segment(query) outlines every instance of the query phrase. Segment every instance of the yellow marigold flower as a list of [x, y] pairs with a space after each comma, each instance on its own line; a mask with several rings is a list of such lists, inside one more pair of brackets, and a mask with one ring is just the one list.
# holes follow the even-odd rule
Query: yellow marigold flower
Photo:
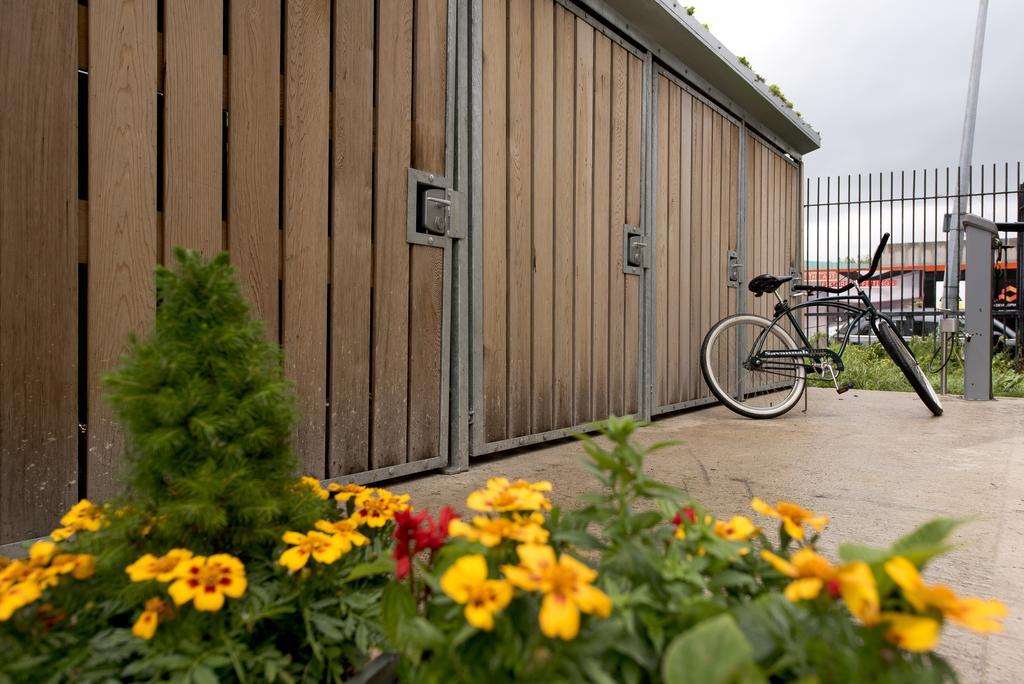
[[125, 572], [129, 575], [132, 582], [139, 582], [153, 580], [160, 582], [169, 582], [177, 577], [176, 572], [182, 563], [191, 559], [193, 555], [190, 550], [175, 547], [162, 556], [158, 557], [151, 554], [145, 554], [132, 564], [125, 568]]
[[539, 591], [544, 593], [539, 619], [542, 633], [550, 638], [574, 639], [579, 632], [580, 612], [605, 617], [610, 614], [612, 606], [610, 599], [604, 592], [591, 585], [598, 575], [595, 571], [569, 555], [563, 554], [556, 559], [555, 551], [549, 546], [524, 544], [516, 548], [520, 561], [519, 565], [503, 565], [502, 570], [507, 580], [515, 586], [528, 591]]
[[877, 624], [880, 602], [874, 577], [866, 563], [856, 562], [837, 568], [825, 558], [808, 547], [794, 553], [790, 562], [766, 550], [761, 551], [761, 557], [782, 574], [794, 580], [784, 589], [784, 595], [791, 601], [812, 600], [818, 597], [823, 588], [834, 598], [842, 597], [851, 613], [867, 625]]
[[543, 493], [551, 490], [551, 483], [544, 481], [531, 484], [521, 479], [511, 483], [507, 478], [495, 477], [488, 480], [485, 488], [470, 493], [467, 499], [467, 508], [482, 512], [503, 512], [547, 510], [551, 508], [551, 503]]
[[913, 652], [926, 652], [931, 650], [938, 644], [940, 629], [940, 622], [932, 618], [898, 613], [885, 612], [881, 614], [881, 619], [889, 625], [885, 637], [888, 641], [905, 650]]
[[746, 541], [756, 534], [759, 530], [750, 519], [744, 516], [735, 515], [727, 522], [719, 520], [715, 521], [714, 528], [714, 533], [718, 536], [731, 541]]
[[29, 555], [29, 559], [33, 564], [42, 566], [47, 565], [56, 553], [57, 547], [55, 543], [48, 541], [37, 541], [30, 546]]
[[97, 531], [104, 522], [103, 510], [86, 499], [82, 499], [77, 503], [61, 518], [60, 522], [63, 527], [53, 531], [50, 535], [54, 541], [62, 541], [79, 531]]
[[472, 541], [477, 541], [489, 548], [493, 548], [506, 539], [528, 544], [542, 544], [547, 542], [550, 533], [543, 527], [544, 519], [542, 514], [534, 512], [528, 516], [514, 513], [513, 518], [478, 516], [473, 517], [472, 526], [457, 518], [450, 522], [448, 532], [449, 536], [466, 538]]
[[315, 527], [319, 530], [337, 538], [340, 544], [342, 554], [346, 554], [351, 550], [353, 546], [363, 546], [369, 544], [370, 539], [358, 531], [356, 522], [348, 518], [335, 521], [320, 520], [315, 523]]
[[179, 606], [191, 601], [197, 610], [214, 612], [220, 610], [224, 602], [224, 597], [238, 598], [243, 595], [247, 587], [244, 565], [236, 558], [227, 554], [216, 554], [208, 557], [196, 556], [182, 563], [176, 572], [178, 579], [169, 586], [168, 591], [175, 604]]
[[997, 620], [1009, 614], [1005, 606], [997, 600], [985, 600], [974, 598], [960, 598], [951, 588], [940, 585], [926, 585], [916, 567], [905, 557], [897, 556], [885, 562], [885, 571], [901, 589], [904, 597], [918, 612], [925, 612], [931, 609], [937, 609], [949, 620], [980, 633], [994, 633], [1002, 630], [1002, 624]]
[[37, 600], [41, 595], [41, 589], [38, 583], [31, 581], [23, 581], [12, 584], [0, 592], [0, 622], [8, 621], [15, 611]]
[[159, 598], [155, 597], [147, 600], [143, 611], [132, 627], [132, 634], [147, 641], [152, 638], [161, 619], [168, 611], [168, 607], [165, 601]]
[[774, 509], [758, 497], [754, 497], [751, 502], [751, 507], [757, 512], [767, 516], [782, 520], [784, 528], [791, 538], [801, 540], [805, 539], [803, 525], [808, 525], [820, 532], [828, 522], [827, 516], [819, 516], [808, 510], [794, 503], [783, 501], [779, 501]]
[[293, 488], [297, 491], [301, 491], [305, 490], [324, 500], [328, 499], [330, 495], [328, 491], [322, 487], [319, 480], [313, 477], [307, 476], [303, 476]]
[[464, 616], [473, 627], [489, 632], [494, 627], [494, 614], [503, 610], [510, 602], [514, 593], [513, 586], [506, 581], [489, 579], [486, 558], [478, 553], [459, 557], [440, 578], [440, 587], [454, 602], [465, 605]]
[[69, 574], [76, 579], [81, 580], [89, 578], [93, 575], [95, 567], [95, 557], [90, 554], [61, 554], [52, 559], [48, 571], [56, 575], [65, 575]]
[[407, 494], [397, 496], [385, 489], [375, 488], [369, 488], [355, 496], [355, 509], [352, 514], [351, 519], [373, 528], [383, 527], [386, 523], [393, 520], [396, 512], [409, 510], [411, 506], [408, 502], [410, 498]]
[[0, 571], [0, 593], [17, 583], [29, 581], [38, 583], [42, 576], [44, 566], [30, 560], [17, 560], [12, 562]]
[[292, 531], [284, 532], [282, 540], [293, 547], [281, 553], [278, 563], [293, 572], [305, 567], [310, 557], [320, 563], [328, 565], [332, 564], [340, 558], [343, 552], [341, 540], [336, 535], [313, 531], [303, 534]]
[[339, 501], [346, 502], [353, 497], [367, 490], [367, 488], [361, 485], [352, 483], [341, 485], [335, 483], [331, 483], [328, 488], [331, 492], [335, 492], [335, 499]]

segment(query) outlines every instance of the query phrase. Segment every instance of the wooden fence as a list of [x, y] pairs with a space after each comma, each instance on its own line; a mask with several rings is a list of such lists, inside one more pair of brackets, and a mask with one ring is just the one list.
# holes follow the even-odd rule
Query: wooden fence
[[295, 385], [301, 417], [295, 441], [305, 471], [322, 479], [441, 456], [442, 248], [407, 243], [408, 167], [445, 174], [448, 0], [358, 2], [247, 0], [92, 0], [87, 6], [61, 0], [0, 2], [0, 100], [5, 112], [0, 134], [0, 368], [0, 542], [48, 531], [59, 513], [81, 496], [103, 499], [115, 492], [124, 443], [101, 396], [99, 375], [116, 364], [130, 332], [144, 333], [155, 313], [152, 271], [178, 244], [211, 254], [229, 248], [243, 286], [271, 339], [283, 343], [287, 373]]
[[[226, 248], [269, 339], [281, 343], [300, 406], [295, 442], [303, 471], [320, 478], [373, 480], [468, 462], [468, 457], [556, 437], [609, 413], [649, 415], [713, 401], [700, 378], [697, 355], [704, 331], [719, 317], [764, 306], [729, 284], [730, 252], [738, 254], [746, 278], [765, 270], [788, 274], [799, 248], [799, 164], [753, 132], [746, 118], [636, 38], [570, 0], [0, 0], [0, 544], [46, 533], [78, 498], [106, 499], [117, 492], [125, 442], [102, 398], [100, 375], [117, 364], [130, 333], [145, 334], [156, 312], [152, 272], [178, 244], [212, 254]], [[456, 208], [450, 231], [427, 235], [418, 229], [416, 202], [422, 179], [449, 192]], [[625, 249], [630, 235], [648, 248], [634, 265]]]

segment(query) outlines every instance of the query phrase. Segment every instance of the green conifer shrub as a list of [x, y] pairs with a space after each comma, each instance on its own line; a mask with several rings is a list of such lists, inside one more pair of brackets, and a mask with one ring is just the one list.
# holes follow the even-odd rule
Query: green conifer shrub
[[176, 272], [159, 266], [156, 273], [158, 308], [152, 333], [143, 340], [134, 339], [120, 368], [104, 377], [108, 399], [126, 430], [129, 462], [128, 497], [138, 509], [160, 509], [159, 533], [169, 539], [203, 540], [202, 546], [238, 553], [251, 544], [273, 544], [279, 539], [285, 519], [318, 515], [318, 511], [295, 511], [308, 497], [296, 497], [292, 490], [297, 467], [290, 444], [295, 411], [290, 388], [283, 376], [279, 348], [266, 342], [262, 325], [249, 317], [248, 306], [236, 282], [226, 252], [205, 264], [199, 254], [178, 248], [175, 253], [179, 265]]

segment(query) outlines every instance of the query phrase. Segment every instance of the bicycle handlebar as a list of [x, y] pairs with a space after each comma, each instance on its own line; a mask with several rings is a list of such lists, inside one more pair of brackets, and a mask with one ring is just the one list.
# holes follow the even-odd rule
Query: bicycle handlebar
[[874, 255], [872, 261], [869, 271], [865, 274], [858, 277], [855, 282], [851, 281], [843, 287], [835, 288], [817, 285], [803, 285], [799, 284], [792, 286], [792, 291], [821, 292], [832, 294], [842, 294], [852, 289], [856, 285], [870, 279], [874, 276], [880, 264], [884, 250], [890, 238], [890, 233], [884, 233]]

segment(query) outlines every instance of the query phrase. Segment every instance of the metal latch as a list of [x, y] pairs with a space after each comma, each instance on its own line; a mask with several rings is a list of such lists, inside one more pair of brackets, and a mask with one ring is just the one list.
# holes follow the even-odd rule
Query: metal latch
[[624, 272], [630, 274], [639, 275], [642, 269], [648, 267], [647, 250], [647, 245], [638, 226], [628, 224], [624, 226], [624, 236], [623, 251], [625, 256], [624, 267]]
[[447, 196], [447, 190], [443, 188], [427, 188], [422, 190], [420, 194], [418, 212], [419, 220], [418, 231], [436, 235], [445, 235], [450, 231], [451, 217], [451, 201]]
[[728, 253], [727, 280], [728, 287], [735, 288], [739, 286], [740, 276], [740, 270], [741, 264], [738, 253], [731, 249]]

